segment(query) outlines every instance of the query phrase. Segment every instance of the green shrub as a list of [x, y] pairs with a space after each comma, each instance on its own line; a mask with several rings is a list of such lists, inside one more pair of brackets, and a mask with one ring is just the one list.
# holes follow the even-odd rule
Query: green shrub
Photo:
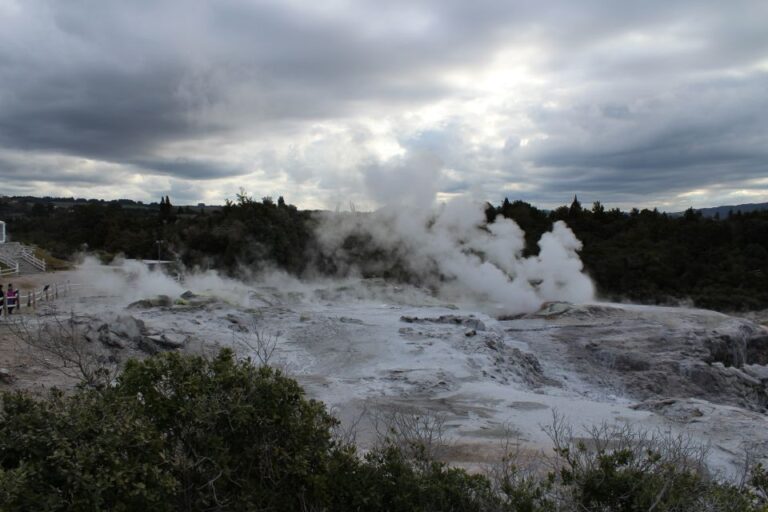
[[337, 423], [321, 403], [306, 399], [299, 384], [267, 366], [255, 367], [248, 361], [237, 361], [227, 349], [214, 359], [168, 353], [139, 362], [132, 360], [114, 385], [102, 389], [78, 388], [71, 396], [55, 391], [43, 398], [5, 392], [0, 398], [0, 511], [277, 511], [392, 512], [483, 511], [504, 512], [665, 511], [694, 510], [766, 512], [766, 473], [758, 465], [747, 490], [709, 480], [687, 445], [649, 440], [628, 430], [619, 432], [596, 430], [588, 446], [559, 427], [552, 430], [559, 470], [546, 477], [518, 473], [511, 458], [502, 472], [493, 479], [431, 460], [429, 449], [402, 449], [395, 436], [360, 459], [354, 447], [335, 440], [331, 431]]
[[405, 457], [402, 451], [394, 446], [388, 446], [376, 450], [366, 455], [364, 463], [358, 466], [356, 479], [347, 479], [355, 488], [344, 491], [345, 499], [338, 501], [332, 510], [377, 510], [393, 512], [474, 511], [490, 510], [499, 502], [491, 492], [490, 481], [482, 475], [471, 475], [461, 469], [449, 467], [436, 461], [426, 465]]
[[214, 361], [168, 353], [140, 362], [130, 362], [114, 387], [101, 391], [80, 390], [70, 397], [55, 392], [43, 401], [17, 394], [3, 394], [0, 421], [0, 493], [5, 510], [247, 510], [252, 509], [297, 510], [320, 494], [330, 453], [336, 449], [329, 430], [336, 423], [318, 402], [306, 400], [299, 385], [269, 367], [256, 368], [246, 362], [236, 362], [231, 352], [223, 351]]
[[179, 491], [179, 483], [173, 476], [169, 462], [165, 458], [164, 442], [161, 433], [137, 411], [110, 400], [104, 400], [98, 393], [83, 390], [70, 398], [54, 392], [47, 400], [38, 400], [18, 394], [3, 394], [0, 421], [0, 501], [2, 510], [54, 511], [63, 510], [173, 510], [173, 501], [169, 498]]
[[303, 398], [303, 391], [295, 381], [266, 366], [256, 368], [247, 362], [236, 362], [231, 352], [223, 351], [217, 358], [209, 362], [201, 358], [170, 355], [128, 364], [117, 385], [110, 393], [120, 402], [141, 411], [163, 435], [173, 475], [181, 486], [180, 496], [185, 508], [192, 507], [202, 510], [225, 505], [233, 511], [259, 507], [274, 510], [300, 510], [302, 503], [314, 501], [319, 493], [329, 454], [336, 448], [329, 431], [337, 421], [326, 413], [323, 404]]
[[693, 511], [744, 512], [761, 510], [755, 496], [747, 490], [712, 479], [705, 464], [706, 450], [683, 435], [651, 433], [626, 426], [614, 426], [602, 425], [588, 429], [585, 438], [578, 438], [557, 417], [548, 432], [554, 443], [559, 465], [559, 469], [549, 475], [557, 496], [556, 500], [562, 507], [557, 509], [590, 512], [638, 512], [651, 510], [661, 512]]

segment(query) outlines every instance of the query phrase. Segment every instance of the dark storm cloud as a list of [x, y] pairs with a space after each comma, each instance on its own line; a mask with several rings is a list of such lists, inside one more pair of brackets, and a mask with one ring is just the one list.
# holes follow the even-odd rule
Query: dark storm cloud
[[12, 99], [3, 101], [3, 114], [0, 118], [0, 144], [6, 147], [29, 150], [51, 150], [70, 154], [118, 161], [140, 152], [149, 151], [163, 142], [194, 135], [191, 124], [184, 119], [184, 108], [173, 95], [172, 84], [177, 74], [160, 69], [129, 73], [118, 70], [89, 70], [85, 69], [70, 77], [43, 76], [31, 77], [25, 86], [20, 79]]
[[[446, 32], [393, 38], [362, 33], [353, 22], [316, 18], [283, 6], [224, 1], [190, 8], [187, 2], [137, 3], [118, 5], [87, 1], [65, 2], [30, 2], [24, 5], [20, 16], [6, 16], [6, 22], [32, 25], [28, 32], [21, 25], [5, 37], [18, 44], [0, 44], [0, 78], [3, 84], [0, 96], [0, 144], [9, 149], [48, 150], [120, 162], [136, 156], [150, 156], [162, 143], [226, 134], [271, 123], [343, 116], [361, 102], [410, 103], [429, 100], [448, 92], [428, 74], [446, 63], [458, 62], [485, 48], [487, 37], [475, 37], [456, 46]], [[156, 169], [168, 173], [168, 164]], [[189, 167], [178, 166], [184, 176]]]
[[160, 159], [148, 160], [136, 159], [138, 160], [128, 160], [138, 168], [150, 170], [159, 174], [172, 176], [180, 178], [194, 180], [209, 179], [246, 174], [250, 171], [245, 167], [227, 165], [223, 165], [209, 160], [195, 160], [188, 158], [178, 158], [171, 160], [164, 160]]
[[[534, 136], [525, 148], [518, 143], [529, 135], [516, 128], [500, 135], [517, 143], [501, 151], [472, 141], [475, 129], [459, 113], [448, 123], [396, 136], [408, 154], [431, 153], [455, 173], [444, 179], [444, 192], [486, 185], [496, 190], [506, 182], [527, 182], [542, 198], [581, 189], [625, 197], [714, 185], [723, 180], [746, 181], [766, 175], [766, 119], [768, 47], [768, 3], [761, 1], [678, 1], [619, 2], [611, 1], [558, 2], [434, 0], [355, 1], [327, 3], [163, 0], [112, 3], [94, 0], [0, 0], [0, 151], [26, 152], [31, 162], [0, 161], [0, 176], [5, 180], [39, 179], [101, 183], [118, 171], [89, 174], [33, 162], [43, 155], [64, 155], [122, 165], [123, 173], [140, 172], [193, 180], [238, 177], [253, 170], [254, 161], [280, 169], [300, 169], [298, 182], [314, 176], [319, 184], [338, 182], [332, 171], [307, 170], [314, 162], [280, 161], [280, 153], [253, 155], [234, 164], [212, 159], [221, 145], [235, 145], [278, 132], [289, 138], [316, 121], [393, 116], [444, 99], [461, 100], [468, 92], [444, 79], [444, 74], [455, 69], [470, 75], [488, 65], [501, 49], [535, 48], [527, 67], [546, 84], [521, 106], [506, 113], [512, 125], [521, 118]], [[394, 173], [403, 167], [396, 162], [375, 168]], [[175, 184], [190, 199], [198, 187]]]
[[13, 183], [18, 185], [27, 182], [53, 182], [64, 186], [75, 185], [108, 185], [115, 182], [115, 174], [104, 168], [97, 168], [89, 172], [85, 172], [81, 169], [73, 169], [65, 163], [53, 161], [42, 161], [32, 158], [22, 159], [18, 158], [10, 158], [0, 154], [0, 175], [3, 179], [2, 193], [7, 193], [4, 189]]
[[523, 154], [540, 169], [541, 174], [551, 176], [551, 189], [647, 194], [663, 190], [683, 190], [729, 182], [743, 182], [765, 177], [768, 173], [768, 120], [762, 113], [768, 111], [768, 73], [757, 72], [741, 77], [690, 84], [674, 89], [623, 98], [584, 98], [563, 109], [536, 112], [538, 126], [550, 134], [549, 138], [531, 144]]

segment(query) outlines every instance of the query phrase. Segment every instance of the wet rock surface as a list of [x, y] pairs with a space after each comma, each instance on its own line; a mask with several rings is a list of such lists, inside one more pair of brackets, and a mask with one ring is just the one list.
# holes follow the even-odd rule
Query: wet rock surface
[[409, 323], [426, 324], [424, 323], [439, 324], [458, 325], [477, 331], [485, 331], [487, 326], [480, 320], [471, 316], [467, 317], [454, 315], [442, 315], [438, 317], [428, 318], [430, 317], [421, 318], [413, 316], [407, 316], [405, 315], [400, 317], [400, 322]]
[[184, 348], [190, 337], [185, 335], [171, 332], [167, 333], [158, 333], [149, 328], [143, 320], [130, 315], [120, 314], [116, 315], [104, 315], [97, 317], [82, 315], [73, 318], [69, 321], [77, 326], [85, 341], [98, 344], [106, 348], [119, 351], [126, 350], [149, 354], [154, 354], [163, 350], [174, 350]]
[[450, 344], [453, 348], [474, 356], [483, 378], [505, 384], [519, 383], [531, 388], [561, 385], [557, 380], [546, 375], [542, 366], [534, 354], [506, 344], [503, 335], [488, 329], [483, 321], [473, 316], [444, 315], [437, 317], [418, 317], [405, 315], [400, 317], [400, 322], [415, 325], [398, 329], [401, 337], [417, 345], [421, 343], [431, 346], [437, 341]]
[[11, 371], [5, 368], [0, 368], [0, 382], [9, 385], [13, 384], [16, 380], [16, 378]]
[[146, 309], [156, 307], [169, 307], [173, 305], [174, 301], [170, 296], [166, 295], [160, 295], [150, 298], [142, 299], [131, 303], [126, 307], [129, 309]]
[[542, 346], [542, 334], [562, 349], [559, 359], [589, 382], [612, 389], [615, 393], [642, 400], [668, 398], [701, 398], [715, 403], [742, 407], [750, 410], [764, 412], [768, 406], [768, 371], [764, 365], [768, 357], [768, 331], [758, 324], [708, 311], [642, 307], [574, 306], [567, 308], [560, 303], [553, 314], [552, 307], [538, 314], [524, 316], [504, 323], [511, 335], [530, 341], [534, 352], [536, 343]]

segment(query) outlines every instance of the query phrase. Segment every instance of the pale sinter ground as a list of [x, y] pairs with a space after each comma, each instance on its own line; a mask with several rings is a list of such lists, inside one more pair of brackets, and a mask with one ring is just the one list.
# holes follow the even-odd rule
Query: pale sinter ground
[[[183, 284], [134, 266], [115, 269], [91, 267], [85, 271], [30, 276], [13, 280], [22, 289], [54, 282], [86, 284], [75, 296], [57, 300], [56, 310], [63, 319], [72, 313], [99, 349], [119, 359], [144, 356], [147, 352], [177, 348], [200, 353], [229, 345], [247, 356], [257, 334], [277, 341], [270, 363], [283, 368], [303, 385], [310, 397], [320, 399], [346, 424], [356, 424], [358, 442], [365, 447], [375, 440], [375, 421], [395, 410], [441, 417], [450, 446], [445, 458], [470, 467], [497, 459], [502, 441], [511, 434], [529, 450], [548, 449], [549, 442], [541, 427], [551, 423], [554, 410], [577, 427], [605, 422], [686, 434], [711, 446], [710, 462], [723, 471], [736, 472], [746, 449], [759, 458], [768, 455], [766, 404], [766, 329], [752, 322], [702, 310], [599, 304], [575, 306], [555, 303], [535, 314], [500, 320], [475, 307], [446, 304], [422, 290], [375, 281], [320, 282], [304, 283], [276, 274], [248, 285], [209, 274], [188, 277]], [[0, 364], [17, 379], [7, 387], [33, 389], [54, 385], [70, 386], [73, 382], [28, 356], [8, 329], [8, 319], [0, 320]], [[41, 305], [36, 312], [21, 308], [29, 322], [51, 309]], [[97, 337], [96, 331], [107, 322], [111, 338]], [[166, 299], [129, 304], [163, 294]]]

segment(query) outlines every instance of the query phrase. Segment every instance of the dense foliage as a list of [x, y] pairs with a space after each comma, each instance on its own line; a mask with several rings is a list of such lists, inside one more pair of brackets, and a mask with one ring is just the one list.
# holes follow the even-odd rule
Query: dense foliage
[[[505, 202], [499, 206], [488, 205], [486, 213], [490, 222], [498, 215], [513, 219], [526, 231], [527, 254], [537, 254], [537, 240], [557, 220], [564, 220], [585, 244], [581, 255], [587, 272], [594, 280], [602, 297], [652, 303], [671, 303], [690, 300], [697, 306], [723, 310], [768, 309], [768, 211], [736, 212], [722, 218], [704, 217], [691, 209], [680, 215], [669, 215], [656, 210], [608, 211], [599, 202], [586, 209], [577, 201], [552, 211], [540, 210], [523, 201]], [[299, 211], [281, 198], [275, 203], [269, 197], [257, 202], [243, 193], [223, 207], [176, 208], [166, 196], [159, 204], [142, 205], [131, 202], [90, 201], [53, 208], [53, 201], [0, 198], [0, 218], [8, 219], [8, 232], [16, 239], [40, 245], [63, 259], [83, 249], [111, 255], [122, 253], [129, 257], [179, 259], [189, 266], [213, 267], [230, 273], [248, 267], [272, 266], [299, 274], [310, 268], [324, 273], [336, 270], [333, 264], [316, 257], [314, 231], [316, 220], [310, 211]], [[381, 268], [382, 275], [404, 277], [396, 260]], [[353, 239], [344, 246], [361, 246], [361, 250], [349, 252], [365, 258], [376, 251], [365, 251], [365, 240]]]
[[334, 421], [319, 403], [305, 400], [299, 385], [267, 367], [257, 368], [245, 363], [237, 363], [227, 351], [214, 360], [169, 355], [142, 362], [130, 362], [115, 387], [96, 391], [83, 389], [71, 396], [54, 394], [46, 400], [37, 400], [20, 394], [3, 396], [3, 416], [0, 422], [0, 490], [5, 510], [244, 510], [261, 509], [299, 510], [304, 502], [320, 499], [321, 479], [334, 447], [329, 430]]
[[131, 361], [114, 385], [100, 389], [82, 387], [72, 394], [54, 393], [45, 398], [3, 393], [0, 412], [0, 509], [4, 511], [144, 511], [394, 511], [604, 511], [677, 510], [764, 511], [764, 473], [757, 472], [751, 489], [710, 482], [705, 474], [660, 453], [625, 450], [589, 451], [582, 445], [572, 451], [566, 444], [559, 447], [561, 468], [545, 477], [519, 477], [510, 459], [496, 478], [471, 473], [422, 457], [428, 450], [404, 450], [387, 441], [361, 458], [351, 446], [333, 437], [335, 422], [321, 403], [306, 399], [297, 383], [266, 366], [255, 367], [248, 361], [237, 361], [229, 350], [212, 359], [166, 353], [141, 362]]
[[522, 202], [504, 202], [499, 208], [491, 208], [488, 213], [500, 214], [516, 221], [526, 233], [529, 253], [536, 253], [535, 240], [557, 220], [565, 220], [583, 244], [581, 255], [586, 270], [596, 283], [599, 293], [610, 298], [655, 303], [673, 303], [680, 300], [690, 300], [699, 307], [727, 310], [761, 309], [768, 307], [768, 210], [742, 214], [737, 212], [723, 219], [703, 217], [691, 209], [679, 216], [672, 216], [653, 210], [633, 210], [627, 214], [615, 209], [606, 211], [600, 203], [595, 203], [591, 209], [584, 209], [575, 199], [570, 207], [562, 207], [547, 213]]
[[256, 268], [266, 263], [298, 274], [305, 269], [308, 244], [312, 241], [311, 214], [285, 203], [282, 197], [275, 203], [269, 197], [257, 202], [243, 193], [238, 195], [236, 203], [228, 202], [222, 207], [174, 207], [168, 197], [162, 198], [160, 204], [144, 205], [133, 203], [95, 201], [58, 205], [57, 201], [38, 202], [33, 197], [28, 201], [0, 199], [0, 218], [7, 218], [9, 232], [14, 239], [43, 247], [59, 258], [67, 258], [80, 251], [100, 253], [107, 259], [120, 253], [130, 258], [180, 260], [187, 265], [236, 272], [242, 267]]

